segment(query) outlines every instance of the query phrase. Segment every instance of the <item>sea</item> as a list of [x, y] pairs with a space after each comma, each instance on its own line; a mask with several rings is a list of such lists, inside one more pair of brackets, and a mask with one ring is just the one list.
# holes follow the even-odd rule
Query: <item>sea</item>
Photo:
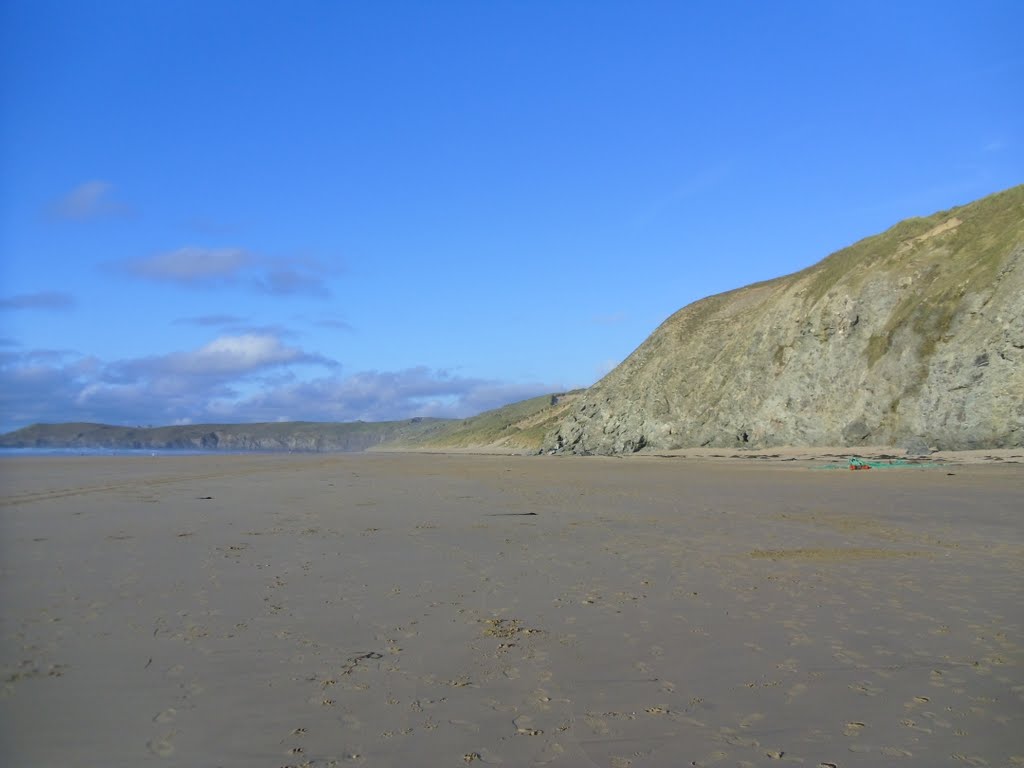
[[92, 448], [0, 448], [0, 458], [53, 456], [58, 457], [89, 456], [116, 457], [147, 457], [206, 455], [236, 455], [272, 452], [184, 449], [114, 449]]

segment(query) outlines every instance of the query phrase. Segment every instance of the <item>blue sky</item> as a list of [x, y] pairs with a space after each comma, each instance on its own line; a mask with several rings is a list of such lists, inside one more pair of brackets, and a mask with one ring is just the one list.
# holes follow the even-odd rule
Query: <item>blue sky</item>
[[1018, 2], [428, 2], [87, 2], [7, 0], [0, 10], [0, 430], [40, 421], [86, 420], [130, 424], [223, 421], [388, 419], [421, 415], [460, 416], [540, 393], [591, 384], [630, 353], [672, 312], [703, 296], [794, 271], [908, 216], [928, 214], [1024, 182], [1024, 5]]

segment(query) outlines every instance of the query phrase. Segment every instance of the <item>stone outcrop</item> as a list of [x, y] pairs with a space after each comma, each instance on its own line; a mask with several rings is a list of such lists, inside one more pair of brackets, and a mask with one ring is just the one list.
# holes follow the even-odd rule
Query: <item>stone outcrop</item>
[[886, 232], [853, 245], [800, 272], [697, 301], [671, 316], [625, 361], [579, 398], [563, 421], [545, 437], [546, 450], [605, 454], [702, 446], [723, 447], [906, 445], [954, 450], [1024, 445], [1024, 189], [1023, 185], [947, 212], [902, 222]]

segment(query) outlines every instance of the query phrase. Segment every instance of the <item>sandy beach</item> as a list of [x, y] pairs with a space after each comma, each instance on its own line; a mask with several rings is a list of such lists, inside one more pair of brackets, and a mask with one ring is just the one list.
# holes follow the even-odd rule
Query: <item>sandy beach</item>
[[735, 766], [1024, 765], [1024, 464], [1018, 452], [969, 461], [864, 472], [816, 469], [827, 462], [809, 455], [748, 460], [719, 456], [634, 459], [414, 454], [4, 458], [0, 463], [0, 763], [6, 766], [461, 766]]

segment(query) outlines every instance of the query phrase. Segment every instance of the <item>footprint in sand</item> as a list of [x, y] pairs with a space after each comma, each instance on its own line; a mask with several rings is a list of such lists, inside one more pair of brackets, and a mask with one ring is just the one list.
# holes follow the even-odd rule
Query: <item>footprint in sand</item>
[[803, 695], [808, 689], [808, 685], [801, 683], [795, 683], [787, 692], [787, 703], [798, 696]]
[[947, 729], [951, 728], [953, 723], [940, 717], [933, 712], [926, 711], [921, 714], [922, 717], [931, 721], [934, 726]]
[[702, 768], [716, 764], [728, 758], [728, 753], [724, 751], [715, 751], [700, 760], [692, 762], [692, 765]]
[[854, 737], [860, 735], [861, 731], [865, 728], [865, 724], [861, 722], [849, 722], [845, 724], [844, 735], [848, 737]]
[[164, 758], [170, 757], [174, 751], [174, 747], [172, 741], [174, 734], [170, 733], [160, 738], [149, 741], [146, 746], [151, 753], [159, 757]]
[[914, 720], [907, 718], [900, 720], [900, 724], [904, 727], [926, 734], [932, 734], [932, 729], [924, 727], [918, 724]]
[[524, 715], [514, 719], [513, 722], [516, 728], [516, 735], [525, 736], [538, 736], [543, 734], [543, 730], [532, 727], [533, 723], [532, 718]]
[[752, 713], [752, 714], [742, 719], [739, 723], [740, 728], [748, 728], [760, 720], [764, 719], [765, 715], [761, 713]]
[[909, 751], [901, 748], [886, 746], [881, 748], [881, 753], [887, 757], [892, 758], [901, 758], [912, 757], [912, 753]]
[[154, 716], [153, 721], [162, 724], [173, 722], [177, 714], [177, 710], [172, 707], [164, 710]]
[[869, 682], [865, 681], [849, 685], [848, 687], [860, 694], [868, 696], [877, 696], [878, 694], [883, 692], [883, 689], [873, 685]]

